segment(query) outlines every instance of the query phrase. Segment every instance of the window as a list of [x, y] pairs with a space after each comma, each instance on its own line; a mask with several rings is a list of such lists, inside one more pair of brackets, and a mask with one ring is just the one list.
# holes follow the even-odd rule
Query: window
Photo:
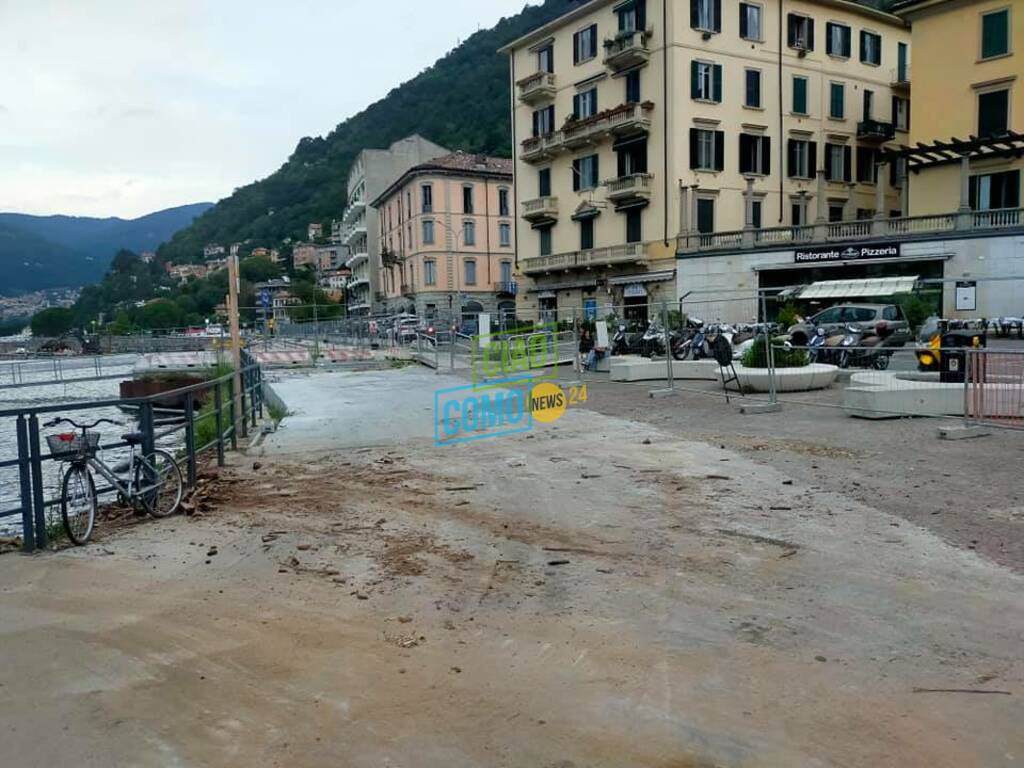
[[429, 213], [433, 212], [432, 185], [428, 184], [423, 184], [421, 187], [421, 213]]
[[463, 241], [465, 246], [475, 246], [475, 222], [471, 221], [463, 221]]
[[506, 188], [500, 188], [498, 191], [499, 216], [509, 216], [509, 190]]
[[629, 72], [625, 77], [625, 91], [626, 89], [625, 100], [628, 103], [640, 103], [641, 99], [640, 80], [640, 70], [636, 69]]
[[538, 195], [541, 197], [547, 197], [551, 196], [551, 168], [545, 168], [538, 171]]
[[969, 205], [974, 210], [988, 210], [1004, 208], [1016, 208], [1020, 206], [1020, 170], [1015, 170], [997, 173], [971, 176], [969, 190]]
[[760, 200], [751, 200], [751, 210], [752, 226], [758, 230], [762, 227], [763, 202]]
[[770, 147], [770, 137], [762, 135], [755, 135], [740, 133], [739, 138], [739, 166], [741, 174], [748, 174], [769, 175], [771, 154]]
[[876, 148], [870, 147], [858, 146], [856, 152], [857, 165], [856, 176], [857, 181], [863, 183], [876, 183], [878, 170], [877, 165], [880, 156], [879, 152]]
[[856, 220], [861, 221], [869, 220], [874, 218], [875, 213], [875, 209], [861, 208], [857, 208], [856, 213]]
[[816, 143], [805, 139], [788, 139], [788, 177], [793, 178], [811, 178], [816, 165]]
[[982, 33], [981, 46], [981, 58], [984, 59], [1009, 54], [1009, 9], [1005, 8], [983, 14], [981, 18]]
[[547, 45], [537, 51], [537, 66], [538, 72], [554, 73], [554, 68], [553, 45]]
[[585, 119], [591, 117], [597, 113], [597, 88], [593, 87], [585, 91], [575, 94], [573, 98], [573, 114], [576, 119]]
[[719, 171], [724, 170], [724, 132], [706, 129], [690, 128], [690, 155], [691, 169]]
[[512, 262], [508, 261], [502, 261], [500, 264], [500, 278], [501, 282], [506, 283], [512, 282]]
[[472, 259], [467, 259], [464, 263], [464, 273], [465, 279], [464, 281], [465, 285], [476, 285], [476, 261]]
[[626, 211], [626, 243], [632, 243], [642, 242], [642, 208], [633, 208]]
[[826, 143], [825, 148], [825, 170], [826, 180], [833, 182], [849, 182], [852, 177], [852, 151], [850, 146], [839, 144]]
[[427, 219], [422, 222], [422, 240], [425, 245], [433, 245], [435, 242], [435, 221]]
[[594, 218], [586, 218], [580, 220], [580, 250], [589, 250], [594, 248]]
[[873, 99], [874, 95], [873, 91], [866, 89], [863, 92], [863, 107], [862, 112], [864, 121], [869, 121], [873, 119], [873, 109], [874, 103]]
[[897, 51], [898, 51], [897, 72], [897, 82], [904, 83], [909, 82], [909, 59], [908, 55], [909, 51], [907, 44], [899, 41]]
[[834, 119], [845, 119], [845, 86], [841, 83], [830, 83], [830, 117]]
[[544, 256], [551, 255], [552, 251], [552, 235], [550, 227], [546, 227], [539, 230], [539, 255]]
[[789, 13], [788, 18], [787, 36], [789, 47], [799, 50], [806, 51], [814, 51], [814, 22], [812, 18], [797, 14]]
[[792, 88], [792, 113], [804, 115], [808, 114], [807, 93], [808, 82], [806, 77], [800, 76], [794, 76], [792, 80], [793, 85]]
[[473, 185], [463, 185], [463, 212], [467, 214], [473, 214]]
[[635, 0], [632, 2], [622, 7], [617, 10], [618, 20], [618, 29], [620, 33], [627, 33], [644, 30], [646, 27], [646, 4], [645, 0]]
[[978, 136], [983, 137], [988, 137], [1006, 134], [1008, 125], [1009, 89], [978, 94]]
[[574, 64], [579, 64], [589, 60], [595, 57], [597, 53], [597, 25], [593, 24], [588, 27], [574, 34]]
[[791, 198], [791, 224], [794, 226], [802, 226], [807, 224], [807, 198], [802, 196]]
[[758, 41], [762, 41], [762, 27], [761, 18], [762, 10], [761, 6], [743, 2], [739, 3], [739, 17], [740, 37], [747, 40]]
[[903, 98], [896, 96], [892, 96], [892, 117], [896, 130], [903, 131], [908, 131], [910, 126], [910, 103], [908, 99]]
[[721, 102], [722, 96], [722, 65], [699, 61], [691, 61], [691, 95], [693, 99], [716, 102]]
[[881, 36], [877, 34], [862, 30], [860, 33], [860, 62], [873, 65], [880, 65], [881, 61]]
[[691, 0], [691, 28], [706, 32], [721, 32], [721, 0]]
[[747, 69], [745, 72], [745, 106], [753, 108], [759, 108], [762, 106], [761, 97], [761, 71], [754, 69]]
[[598, 155], [591, 155], [586, 157], [575, 159], [573, 163], [572, 173], [573, 177], [573, 190], [577, 191], [595, 189], [598, 185], [599, 172]]
[[640, 135], [620, 140], [613, 147], [617, 154], [617, 176], [621, 178], [635, 174], [647, 172], [647, 135]]
[[714, 232], [715, 226], [715, 198], [705, 197], [697, 199], [697, 230], [702, 234], [710, 234]]
[[828, 55], [838, 57], [849, 58], [851, 54], [851, 30], [849, 26], [830, 22], [826, 24], [827, 39], [826, 50]]
[[533, 136], [535, 137], [548, 135], [553, 132], [555, 119], [554, 110], [554, 106], [551, 105], [547, 107], [533, 112]]
[[432, 259], [427, 259], [424, 263], [424, 277], [425, 285], [432, 286], [437, 284], [437, 274], [436, 261]]
[[828, 221], [832, 223], [843, 222], [845, 215], [845, 207], [841, 204], [830, 204], [828, 207]]
[[511, 225], [507, 223], [499, 223], [499, 245], [502, 247], [511, 247]]

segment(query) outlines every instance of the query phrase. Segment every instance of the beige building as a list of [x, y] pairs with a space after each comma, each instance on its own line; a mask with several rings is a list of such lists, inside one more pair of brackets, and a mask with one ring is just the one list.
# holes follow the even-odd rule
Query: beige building
[[319, 249], [314, 243], [300, 243], [294, 245], [292, 254], [293, 266], [296, 270], [306, 266], [317, 269], [319, 261]]
[[469, 321], [481, 312], [512, 314], [515, 310], [514, 247], [515, 218], [512, 203], [512, 161], [457, 151], [410, 168], [370, 204], [377, 212], [382, 264], [381, 285], [387, 312], [409, 312], [425, 317], [451, 314]]
[[525, 314], [537, 311], [550, 316], [563, 308], [627, 304], [632, 317], [643, 319], [648, 301], [676, 301], [676, 255], [691, 242], [710, 242], [723, 230], [764, 229], [863, 219], [899, 211], [902, 197], [889, 176], [875, 179], [882, 147], [891, 140], [906, 142], [909, 113], [906, 88], [898, 80], [899, 65], [909, 59], [909, 31], [897, 17], [842, 0], [722, 2], [718, 0], [681, 0], [670, 2], [592, 0], [508, 46], [513, 85], [517, 204], [523, 223], [518, 240], [518, 268], [525, 277], [519, 303]]

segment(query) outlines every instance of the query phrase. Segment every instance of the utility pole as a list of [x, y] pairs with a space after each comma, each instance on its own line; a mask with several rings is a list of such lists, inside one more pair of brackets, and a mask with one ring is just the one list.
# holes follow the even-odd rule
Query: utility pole
[[241, 345], [239, 319], [239, 274], [238, 257], [237, 253], [228, 256], [229, 281], [228, 308], [230, 326], [232, 361], [234, 370], [233, 379], [235, 424], [242, 424], [242, 408]]

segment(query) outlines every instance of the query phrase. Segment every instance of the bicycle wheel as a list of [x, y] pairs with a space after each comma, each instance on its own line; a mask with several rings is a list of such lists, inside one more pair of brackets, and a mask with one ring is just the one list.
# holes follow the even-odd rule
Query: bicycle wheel
[[70, 539], [75, 545], [84, 545], [90, 537], [94, 526], [97, 503], [95, 487], [91, 474], [84, 465], [76, 465], [69, 468], [64, 477], [62, 485], [61, 512], [64, 528]]
[[176, 513], [182, 500], [184, 483], [180, 468], [171, 454], [161, 449], [156, 449], [152, 454], [140, 459], [136, 466], [133, 487], [146, 511], [155, 517], [166, 517]]

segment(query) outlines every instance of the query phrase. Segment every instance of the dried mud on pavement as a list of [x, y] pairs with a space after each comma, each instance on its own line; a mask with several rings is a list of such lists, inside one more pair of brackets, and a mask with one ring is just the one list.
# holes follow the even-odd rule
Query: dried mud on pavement
[[103, 542], [112, 554], [98, 558], [83, 550], [44, 559], [0, 557], [4, 609], [3, 748], [22, 765], [159, 765], [653, 767], [722, 766], [1011, 766], [1024, 760], [1022, 577], [845, 495], [821, 490], [717, 445], [685, 441], [651, 426], [577, 410], [557, 424], [520, 436], [440, 449], [421, 439], [396, 446], [238, 460], [207, 498], [217, 512], [136, 527]]

